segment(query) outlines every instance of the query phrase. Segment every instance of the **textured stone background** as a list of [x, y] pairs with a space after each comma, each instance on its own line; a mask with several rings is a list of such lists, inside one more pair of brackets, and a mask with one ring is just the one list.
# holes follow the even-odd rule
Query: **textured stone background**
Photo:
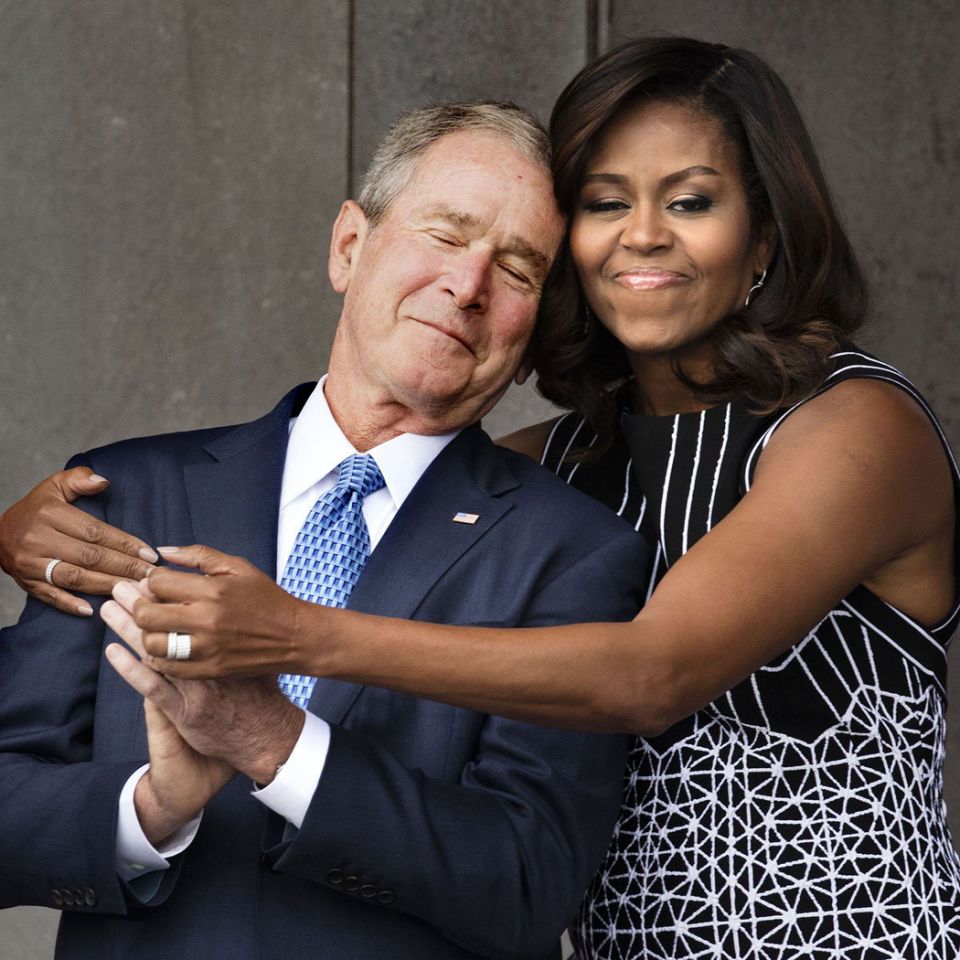
[[[636, 33], [667, 30], [747, 46], [769, 59], [791, 84], [812, 129], [875, 292], [874, 324], [862, 341], [902, 367], [933, 400], [955, 442], [960, 441], [960, 391], [953, 371], [960, 333], [953, 320], [958, 290], [958, 162], [960, 158], [960, 7], [952, 0], [811, 0], [790, 6], [753, 0], [338, 0], [0, 0], [0, 490], [5, 506], [76, 451], [123, 436], [247, 419], [270, 407], [289, 385], [322, 372], [338, 310], [324, 272], [329, 227], [384, 127], [400, 109], [432, 99], [471, 96], [512, 97], [545, 117], [556, 93], [592, 52]], [[55, 914], [39, 907], [0, 912], [0, 960], [52, 958]], [[494, 433], [541, 417], [547, 407], [529, 390], [511, 392], [487, 424]], [[0, 582], [0, 616], [8, 623], [20, 608], [15, 588]], [[957, 829], [960, 779], [948, 770], [948, 794]], [[953, 722], [949, 750], [956, 757], [960, 727]]]

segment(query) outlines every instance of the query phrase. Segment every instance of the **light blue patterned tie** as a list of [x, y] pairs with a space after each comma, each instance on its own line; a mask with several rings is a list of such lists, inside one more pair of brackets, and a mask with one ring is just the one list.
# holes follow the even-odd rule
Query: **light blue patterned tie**
[[[344, 607], [359, 578], [370, 551], [370, 538], [361, 510], [365, 497], [384, 486], [384, 480], [374, 459], [368, 454], [355, 454], [341, 462], [337, 484], [318, 498], [300, 529], [289, 557], [280, 585], [297, 598], [334, 607]], [[283, 673], [279, 678], [280, 689], [299, 707], [305, 708], [316, 683], [316, 677]]]

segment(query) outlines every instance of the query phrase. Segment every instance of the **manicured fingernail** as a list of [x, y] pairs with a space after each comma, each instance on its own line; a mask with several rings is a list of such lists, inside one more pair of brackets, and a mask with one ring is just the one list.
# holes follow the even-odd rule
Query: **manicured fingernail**
[[119, 600], [125, 598], [130, 599], [140, 595], [131, 584], [125, 581], [119, 581], [113, 586], [112, 595]]
[[160, 555], [165, 557], [178, 554], [182, 548], [175, 546], [160, 546], [156, 548]]
[[110, 483], [105, 477], [95, 474], [91, 474], [88, 479], [93, 482], [98, 483]]
[[159, 559], [158, 553], [154, 550], [150, 548], [141, 548], [138, 553], [140, 558], [150, 563], [156, 563]]
[[76, 611], [79, 615], [86, 616], [91, 616], [93, 613], [93, 608], [89, 604], [85, 602], [81, 602], [76, 606]]

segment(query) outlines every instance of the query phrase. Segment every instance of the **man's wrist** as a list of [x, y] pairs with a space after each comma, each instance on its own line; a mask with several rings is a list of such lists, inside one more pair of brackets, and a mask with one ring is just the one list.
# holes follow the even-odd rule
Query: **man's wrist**
[[179, 830], [195, 816], [198, 810], [187, 816], [167, 810], [160, 802], [153, 791], [150, 771], [148, 770], [137, 783], [134, 792], [134, 808], [144, 836], [156, 848], [161, 846], [163, 842]]
[[257, 790], [261, 790], [267, 786], [275, 780], [277, 776], [279, 776], [285, 765], [285, 762], [282, 762], [277, 765], [272, 778], [270, 780], [262, 781], [253, 781], [254, 788]]
[[286, 702], [290, 710], [284, 709], [275, 724], [266, 725], [269, 730], [269, 737], [263, 747], [247, 761], [242, 768], [244, 774], [261, 787], [270, 784], [288, 759], [302, 732], [305, 712]]
[[298, 829], [302, 824], [321, 778], [330, 747], [331, 735], [329, 724], [318, 716], [305, 712], [302, 733], [289, 758], [275, 778], [272, 783], [254, 792], [253, 796]]

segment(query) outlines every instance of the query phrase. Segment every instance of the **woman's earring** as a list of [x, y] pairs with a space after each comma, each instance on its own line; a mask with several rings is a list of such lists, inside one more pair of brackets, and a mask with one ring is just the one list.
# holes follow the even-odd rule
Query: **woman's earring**
[[767, 274], [766, 267], [761, 274], [748, 291], [744, 304], [744, 308], [749, 307], [753, 294], [761, 289], [764, 285]]

